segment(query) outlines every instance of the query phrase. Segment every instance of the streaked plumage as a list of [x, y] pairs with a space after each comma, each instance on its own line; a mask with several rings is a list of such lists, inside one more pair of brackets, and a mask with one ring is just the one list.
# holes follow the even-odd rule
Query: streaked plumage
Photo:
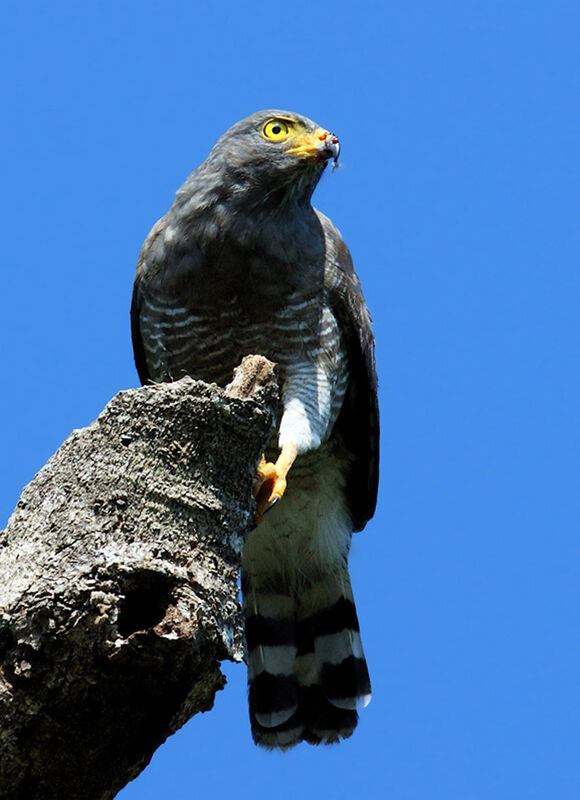
[[362, 528], [374, 512], [378, 475], [378, 415], [373, 343], [370, 320], [347, 247], [330, 220], [311, 207], [310, 198], [329, 157], [338, 155], [338, 140], [305, 118], [289, 112], [263, 111], [242, 120], [221, 137], [205, 162], [188, 177], [167, 214], [154, 226], [143, 247], [137, 267], [132, 308], [132, 327], [136, 363], [142, 382], [176, 380], [185, 375], [225, 385], [244, 355], [257, 352], [279, 363], [282, 405], [276, 440], [271, 445], [272, 454], [291, 446], [298, 455], [289, 473], [287, 491], [248, 538], [243, 554], [242, 585], [246, 625], [250, 712], [254, 740], [263, 746], [287, 748], [302, 740], [313, 743], [337, 741], [351, 734], [357, 723], [357, 710], [370, 700], [370, 689], [347, 566], [351, 533]]

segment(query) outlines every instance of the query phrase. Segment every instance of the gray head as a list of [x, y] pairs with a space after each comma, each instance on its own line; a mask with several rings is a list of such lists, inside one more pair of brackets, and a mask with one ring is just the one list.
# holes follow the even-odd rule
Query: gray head
[[285, 199], [300, 202], [309, 202], [312, 193], [329, 159], [338, 160], [339, 144], [336, 136], [307, 118], [293, 112], [277, 110], [265, 110], [257, 112], [235, 124], [220, 137], [203, 166], [214, 173], [219, 172], [227, 182], [245, 195], [259, 195], [272, 201]]

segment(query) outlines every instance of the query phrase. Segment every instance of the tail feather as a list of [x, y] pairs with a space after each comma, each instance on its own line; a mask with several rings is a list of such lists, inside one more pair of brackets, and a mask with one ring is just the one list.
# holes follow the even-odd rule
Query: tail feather
[[358, 715], [356, 711], [351, 711], [338, 708], [330, 703], [321, 686], [313, 685], [301, 689], [300, 707], [303, 711], [305, 726], [304, 740], [311, 744], [332, 744], [349, 737], [354, 731], [358, 722]]
[[357, 726], [358, 710], [370, 701], [370, 683], [362, 646], [347, 565], [352, 523], [344, 501], [342, 466], [329, 460], [301, 473], [299, 462], [295, 464], [292, 483], [283, 500], [270, 511], [257, 529], [250, 534], [243, 551], [242, 584], [246, 630], [250, 717], [254, 741], [261, 746], [285, 750], [303, 741], [313, 744], [332, 744], [350, 736]]
[[294, 675], [275, 674], [264, 672], [249, 681], [249, 702], [254, 721], [262, 728], [273, 729], [285, 725], [298, 709], [298, 684]]
[[327, 663], [323, 664], [321, 675], [321, 686], [330, 703], [337, 708], [353, 711], [364, 708], [371, 702], [371, 690], [369, 674], [365, 659], [354, 655], [350, 655], [337, 664]]
[[335, 707], [348, 711], [355, 711], [369, 704], [371, 697], [371, 685], [359, 630], [359, 625], [347, 570], [326, 578], [326, 599], [319, 600], [320, 606], [312, 612], [312, 606], [307, 598], [301, 602], [304, 618], [299, 621], [299, 640], [311, 648], [309, 683], [317, 683], [328, 703]]
[[[298, 709], [298, 683], [293, 670], [297, 651], [295, 641], [295, 626], [292, 616], [292, 602], [289, 597], [273, 596], [267, 593], [258, 594], [246, 579], [245, 584], [245, 626], [248, 670], [249, 700], [253, 720], [261, 727], [268, 729], [284, 725]], [[268, 614], [262, 613], [265, 608]]]
[[285, 750], [294, 746], [304, 739], [305, 735], [305, 727], [302, 717], [302, 711], [299, 709], [286, 721], [276, 726], [272, 727], [261, 725], [254, 714], [253, 707], [252, 689], [250, 686], [249, 695], [249, 701], [251, 728], [253, 739], [256, 744], [269, 749], [278, 749]]
[[[371, 695], [370, 681], [361, 641], [348, 575], [343, 575], [332, 584], [329, 576], [326, 580], [326, 592], [316, 585], [313, 590], [319, 598], [318, 608], [312, 610], [312, 591], [304, 591], [300, 597], [286, 597], [286, 618], [266, 616], [265, 611], [268, 607], [268, 594], [259, 595], [251, 602], [247, 597], [245, 606], [250, 715], [253, 736], [256, 743], [264, 747], [286, 749], [302, 741], [314, 744], [330, 744], [349, 737], [356, 728], [358, 717], [357, 710], [367, 705]], [[325, 608], [321, 595], [334, 596]], [[278, 613], [282, 604], [278, 596]]]

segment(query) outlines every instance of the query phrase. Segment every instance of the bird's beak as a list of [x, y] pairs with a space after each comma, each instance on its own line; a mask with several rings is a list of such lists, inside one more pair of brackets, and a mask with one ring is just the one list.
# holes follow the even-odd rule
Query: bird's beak
[[295, 145], [286, 151], [289, 154], [293, 154], [299, 157], [306, 157], [318, 160], [327, 160], [333, 158], [336, 164], [340, 151], [340, 146], [338, 138], [332, 133], [321, 128], [317, 128], [315, 131], [305, 132], [294, 139]]

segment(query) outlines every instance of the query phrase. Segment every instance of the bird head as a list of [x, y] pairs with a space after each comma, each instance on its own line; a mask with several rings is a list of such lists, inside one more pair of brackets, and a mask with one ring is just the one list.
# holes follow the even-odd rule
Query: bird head
[[305, 117], [292, 112], [276, 110], [266, 110], [255, 113], [232, 126], [218, 141], [208, 159], [208, 163], [219, 163], [221, 168], [241, 191], [244, 187], [271, 197], [275, 196], [308, 201], [329, 159], [337, 162], [340, 149], [339, 140], [334, 134]]

